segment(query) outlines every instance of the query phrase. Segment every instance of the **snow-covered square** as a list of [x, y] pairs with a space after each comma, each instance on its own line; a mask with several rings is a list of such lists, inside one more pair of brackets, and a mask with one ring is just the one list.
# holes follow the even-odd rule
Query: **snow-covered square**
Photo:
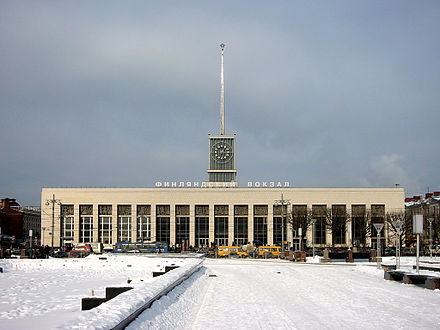
[[[148, 297], [153, 295], [190, 268], [200, 264], [199, 270], [187, 280], [156, 302], [130, 325], [129, 329], [340, 329], [436, 329], [440, 327], [440, 291], [384, 280], [383, 273], [374, 263], [335, 264], [294, 263], [282, 260], [205, 259], [198, 258], [163, 258], [139, 256], [108, 255], [105, 260], [94, 255], [84, 259], [14, 260], [0, 262], [5, 271], [1, 276], [2, 301], [0, 307], [0, 329], [110, 329], [118, 323], [123, 314], [136, 308]], [[92, 295], [103, 296], [105, 286], [127, 286], [128, 280], [133, 289], [89, 311], [81, 311], [80, 299]], [[170, 272], [162, 276], [152, 278], [152, 272], [171, 264], [180, 266], [178, 272]], [[410, 258], [402, 263], [408, 271], [414, 260]]]

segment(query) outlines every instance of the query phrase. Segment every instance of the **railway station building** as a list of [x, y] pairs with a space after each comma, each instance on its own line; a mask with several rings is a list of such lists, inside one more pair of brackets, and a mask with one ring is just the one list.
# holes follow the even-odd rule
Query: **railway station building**
[[[362, 234], [360, 228], [356, 229], [356, 222], [363, 223], [365, 218], [369, 216], [374, 218], [374, 222], [385, 222], [386, 213], [404, 211], [404, 189], [399, 187], [385, 188], [299, 188], [293, 187], [271, 188], [208, 187], [190, 188], [159, 188], [42, 188], [42, 242], [46, 245], [57, 247], [70, 243], [74, 244], [100, 242], [107, 246], [111, 246], [118, 242], [131, 241], [162, 241], [174, 245], [198, 247], [220, 245], [240, 245], [255, 241], [265, 245], [280, 244], [283, 238], [289, 246], [298, 235], [297, 229], [289, 221], [292, 215], [309, 211], [316, 220], [314, 225], [308, 227], [304, 235], [309, 247], [313, 239], [316, 246], [354, 246]], [[344, 220], [339, 234], [335, 235], [325, 223], [327, 212], [341, 216]]]
[[[207, 181], [198, 183], [184, 182], [178, 183], [160, 182], [153, 188], [43, 188], [41, 197], [42, 219], [41, 235], [43, 244], [56, 247], [71, 243], [102, 243], [109, 247], [119, 242], [158, 241], [178, 245], [194, 247], [228, 245], [240, 245], [256, 241], [264, 245], [272, 245], [284, 242], [292, 246], [296, 237], [301, 236], [309, 247], [312, 241], [318, 246], [354, 246], [360, 240], [366, 240], [360, 224], [367, 218], [372, 221], [384, 223], [387, 212], [404, 212], [404, 189], [400, 187], [378, 188], [298, 188], [284, 182], [268, 182], [248, 183], [246, 187], [238, 187], [235, 159], [236, 134], [229, 135], [225, 134], [223, 65], [224, 47], [222, 43], [221, 50], [220, 130], [218, 135], [208, 135], [209, 156]], [[301, 229], [289, 221], [294, 214], [314, 219], [314, 224]], [[327, 219], [340, 224], [330, 228]]]

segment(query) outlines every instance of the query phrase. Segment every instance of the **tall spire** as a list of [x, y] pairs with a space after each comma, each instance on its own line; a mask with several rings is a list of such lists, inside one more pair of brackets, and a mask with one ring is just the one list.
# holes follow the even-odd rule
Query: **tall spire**
[[225, 133], [225, 100], [224, 79], [224, 52], [225, 44], [223, 43], [220, 45], [221, 49], [221, 85], [220, 106], [220, 135], [224, 135]]

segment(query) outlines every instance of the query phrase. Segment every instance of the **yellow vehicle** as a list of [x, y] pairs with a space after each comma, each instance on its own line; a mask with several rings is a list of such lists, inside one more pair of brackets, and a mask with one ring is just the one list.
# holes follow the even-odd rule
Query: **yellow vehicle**
[[248, 255], [248, 253], [247, 252], [242, 250], [241, 247], [237, 246], [219, 246], [217, 250], [217, 253], [218, 257], [226, 257], [234, 255], [241, 257], [247, 257]]
[[270, 257], [275, 256], [277, 257], [280, 256], [281, 252], [281, 247], [277, 246], [260, 246], [257, 250], [258, 256], [266, 257]]

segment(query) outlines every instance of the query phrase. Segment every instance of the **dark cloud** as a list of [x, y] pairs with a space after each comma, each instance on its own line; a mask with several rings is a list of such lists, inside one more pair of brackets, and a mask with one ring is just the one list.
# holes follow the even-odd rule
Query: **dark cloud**
[[241, 186], [248, 181], [278, 180], [294, 182], [298, 186], [390, 186], [398, 183], [406, 187], [408, 194], [422, 193], [427, 188], [440, 189], [436, 166], [440, 159], [436, 146], [438, 141], [440, 66], [438, 41], [440, 5], [437, 1], [370, 1], [366, 3], [344, 1], [290, 2], [251, 1], [211, 3], [204, 1], [169, 2], [141, 1], [72, 2], [71, 1], [3, 1], [0, 5], [0, 196], [17, 197], [23, 204], [38, 204], [41, 186], [152, 186], [154, 182], [167, 180], [200, 181], [207, 178], [207, 133], [218, 133], [219, 91], [219, 42], [226, 42], [226, 132], [237, 133], [237, 164]]

